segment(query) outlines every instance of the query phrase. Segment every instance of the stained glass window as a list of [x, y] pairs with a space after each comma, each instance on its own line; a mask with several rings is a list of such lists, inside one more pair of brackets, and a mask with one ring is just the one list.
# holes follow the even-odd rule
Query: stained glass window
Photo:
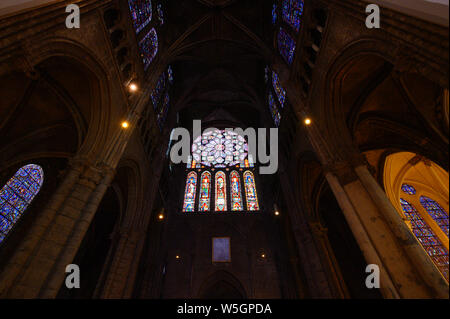
[[281, 117], [277, 104], [274, 99], [272, 92], [269, 91], [268, 98], [269, 108], [273, 119], [276, 126], [279, 127], [281, 119]]
[[217, 129], [213, 131], [206, 131], [200, 136], [196, 138], [192, 146], [192, 154], [195, 161], [209, 167], [213, 166], [219, 168], [236, 165], [245, 160], [248, 154], [248, 146], [244, 137], [232, 131], [220, 130]]
[[429, 226], [423, 219], [419, 212], [417, 211], [415, 207], [405, 200], [404, 199], [400, 199], [401, 206], [406, 217], [411, 223], [413, 232], [416, 237], [431, 258], [435, 264], [439, 269], [448, 282], [449, 263], [448, 252], [439, 240], [437, 236]]
[[301, 19], [303, 12], [303, 7], [304, 5], [303, 0], [283, 0], [283, 4], [282, 11], [283, 20], [288, 24], [297, 32], [300, 30], [301, 20]]
[[[187, 166], [188, 176], [195, 170], [199, 178], [199, 188], [198, 201], [195, 203], [195, 196], [193, 201], [198, 212], [207, 212], [212, 211], [221, 212], [255, 210], [259, 210], [259, 208], [254, 181], [254, 176], [250, 170], [254, 167], [255, 163], [252, 156], [248, 152], [248, 146], [245, 138], [233, 130], [210, 129], [204, 131], [203, 134], [195, 139], [192, 145], [192, 155], [187, 158]], [[249, 209], [246, 209], [243, 197], [241, 180], [242, 176], [238, 170], [240, 168], [248, 168], [248, 186], [245, 190], [248, 197], [248, 205]], [[188, 193], [188, 185], [186, 185], [185, 194], [185, 198]], [[215, 168], [223, 169], [212, 173]], [[230, 199], [228, 203], [228, 195]]]
[[257, 194], [254, 176], [252, 172], [248, 171], [246, 171], [243, 176], [244, 176], [245, 191], [246, 195], [247, 205], [247, 210], [250, 211], [255, 211], [259, 210], [259, 207]]
[[157, 116], [157, 122], [160, 129], [161, 130], [163, 129], [164, 125], [166, 119], [170, 104], [170, 96], [168, 90], [165, 95], [163, 103], [160, 111]]
[[43, 183], [44, 173], [41, 166], [30, 164], [19, 169], [0, 191], [0, 242], [2, 242], [8, 233], [21, 216], [38, 193]]
[[199, 199], [199, 211], [205, 212], [210, 210], [210, 197], [211, 179], [211, 175], [209, 172], [205, 171], [201, 176], [200, 192]]
[[213, 237], [212, 250], [212, 261], [215, 262], [229, 262], [231, 261], [230, 246], [230, 238], [228, 237], [215, 237], [214, 239]]
[[194, 172], [190, 172], [187, 177], [185, 192], [183, 208], [183, 212], [194, 212], [195, 200], [196, 196], [197, 176], [198, 175]]
[[265, 82], [266, 84], [269, 80], [269, 75], [270, 71], [269, 66], [266, 66], [264, 70], [264, 76]]
[[158, 51], [158, 39], [157, 34], [155, 28], [152, 28], [139, 43], [139, 47], [141, 55], [143, 60], [144, 66], [144, 70], [147, 70], [149, 66], [155, 57]]
[[150, 0], [128, 0], [128, 3], [132, 19], [134, 30], [138, 33], [151, 21], [152, 17], [152, 6]]
[[216, 173], [215, 178], [215, 185], [216, 183], [215, 192], [215, 199], [216, 203], [215, 210], [218, 211], [227, 211], [227, 206], [226, 185], [226, 177], [224, 172], [220, 171]]
[[414, 187], [408, 184], [403, 184], [401, 187], [402, 191], [407, 194], [411, 195], [415, 195], [416, 193], [416, 191]]
[[163, 92], [166, 86], [166, 75], [164, 71], [159, 78], [154, 90], [152, 91], [151, 95], [151, 99], [153, 103], [154, 108], [156, 108]]
[[280, 26], [280, 29], [278, 33], [278, 48], [279, 52], [287, 64], [292, 64], [295, 52], [296, 47], [296, 43], [294, 39], [282, 28]]
[[157, 6], [158, 19], [160, 23], [160, 25], [163, 25], [164, 23], [164, 15], [163, 11], [162, 6], [163, 5], [159, 4]]
[[272, 13], [272, 24], [276, 24], [277, 18], [277, 4], [273, 4]]
[[238, 173], [239, 172], [234, 171], [230, 173], [231, 201], [231, 210], [234, 211], [242, 211], [243, 209], [240, 181], [240, 177]]
[[167, 70], [168, 78], [169, 82], [172, 84], [174, 80], [173, 75], [173, 71], [171, 66], [169, 65]]
[[273, 71], [272, 72], [272, 85], [274, 90], [276, 94], [281, 107], [284, 107], [285, 102], [286, 98], [286, 92], [283, 87], [282, 87], [277, 73]]
[[446, 211], [435, 201], [425, 196], [421, 196], [420, 201], [422, 205], [429, 214], [436, 222], [438, 225], [447, 236], [449, 236], [449, 217]]

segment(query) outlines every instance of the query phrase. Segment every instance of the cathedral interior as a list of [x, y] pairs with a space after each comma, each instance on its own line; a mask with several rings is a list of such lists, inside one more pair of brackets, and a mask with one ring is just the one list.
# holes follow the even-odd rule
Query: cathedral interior
[[[449, 299], [449, 63], [448, 0], [363, 1], [353, 0], [1, 0], [0, 13], [0, 299]], [[380, 24], [376, 25], [377, 10], [366, 11], [370, 3], [377, 3]], [[180, 140], [188, 136], [187, 151]], [[256, 132], [257, 146], [250, 131]], [[275, 172], [266, 172], [272, 164]]]

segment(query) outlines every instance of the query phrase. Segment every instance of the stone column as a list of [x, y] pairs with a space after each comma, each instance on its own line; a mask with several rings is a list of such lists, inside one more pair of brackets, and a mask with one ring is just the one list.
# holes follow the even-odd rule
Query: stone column
[[96, 168], [89, 166], [85, 173], [76, 185], [66, 202], [66, 206], [61, 209], [52, 230], [56, 232], [62, 229], [66, 229], [69, 235], [65, 242], [63, 248], [57, 257], [49, 275], [39, 294], [38, 298], [54, 298], [57, 294], [61, 285], [65, 278], [66, 274], [64, 271], [66, 266], [72, 262], [87, 231], [102, 199], [114, 176], [114, 171], [108, 167]]
[[69, 171], [61, 184], [55, 192], [47, 206], [39, 214], [30, 231], [26, 236], [24, 240], [0, 275], [0, 296], [7, 298], [48, 298], [55, 297], [65, 276], [65, 268], [73, 259], [90, 222], [113, 174], [110, 169], [102, 170], [91, 166], [86, 159], [77, 159], [72, 160]]
[[392, 282], [390, 275], [385, 269], [377, 250], [374, 246], [352, 203], [348, 195], [335, 175], [330, 172], [326, 173], [326, 178], [341, 208], [347, 222], [368, 264], [377, 264], [380, 268], [380, 277], [381, 291], [384, 297], [389, 298], [401, 298], [396, 288]]
[[293, 234], [298, 247], [298, 251], [300, 258], [300, 262], [306, 274], [306, 279], [309, 292], [312, 298], [333, 298], [332, 289], [327, 277], [314, 239], [311, 233], [311, 230], [304, 214], [300, 207], [298, 207], [293, 194], [291, 193], [293, 188], [290, 185], [288, 177], [285, 173], [280, 173], [280, 180], [287, 204], [288, 208], [289, 206], [288, 212], [291, 221]]
[[328, 265], [328, 273], [329, 281], [333, 283], [334, 293], [337, 298], [342, 298], [342, 299], [350, 297], [347, 287], [344, 281], [338, 264], [336, 260], [328, 238], [328, 229], [323, 227], [319, 222], [311, 222], [310, 225], [314, 236], [316, 241], [321, 248], [322, 256], [326, 265]]
[[100, 298], [104, 299], [109, 298], [115, 299], [124, 298], [131, 298], [133, 291], [133, 285], [135, 281], [136, 272], [139, 265], [139, 258], [141, 254], [146, 236], [144, 231], [129, 229], [123, 229], [120, 233], [120, 237], [118, 241], [117, 248], [113, 257], [114, 258], [112, 264], [108, 273], [104, 290], [100, 294]]
[[360, 163], [351, 164], [345, 163], [334, 167], [332, 171], [326, 172], [326, 177], [342, 209], [346, 219], [369, 265], [374, 263], [380, 267], [381, 291], [386, 298], [448, 298], [448, 286], [438, 271], [392, 205], [384, 192], [364, 165]]
[[[319, 160], [325, 168], [326, 178], [363, 253], [368, 264], [378, 264], [381, 272], [381, 292], [387, 298], [449, 298], [448, 284], [439, 272], [392, 205], [384, 192], [368, 171], [361, 160], [357, 159], [359, 152], [353, 148], [350, 141], [346, 141], [349, 145], [345, 144], [343, 136], [340, 145], [335, 145], [327, 141], [323, 136], [318, 126], [313, 123], [305, 129], [308, 138]], [[286, 90], [289, 100], [300, 119], [306, 118], [311, 112], [307, 103], [299, 94], [301, 90], [298, 85], [289, 78], [290, 71], [276, 56], [271, 67], [278, 72], [281, 83]]]
[[369, 172], [366, 166], [360, 165], [355, 167], [355, 171], [359, 178], [362, 184], [369, 194], [384, 218], [390, 226], [396, 237], [407, 254], [415, 269], [420, 275], [426, 284], [431, 288], [433, 297], [444, 298], [449, 298], [449, 286], [425, 251], [408, 228], [408, 225], [404, 223], [400, 215], [396, 210], [386, 195], [373, 176]]

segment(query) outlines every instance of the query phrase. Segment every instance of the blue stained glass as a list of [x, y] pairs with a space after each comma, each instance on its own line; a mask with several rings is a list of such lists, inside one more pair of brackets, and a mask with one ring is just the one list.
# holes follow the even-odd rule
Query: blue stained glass
[[401, 187], [402, 191], [407, 194], [411, 195], [415, 195], [416, 193], [416, 191], [414, 187], [408, 184], [403, 184]]
[[0, 216], [0, 236], [4, 237], [3, 233], [4, 234], [8, 233], [9, 229], [12, 227], [13, 223], [5, 217], [4, 216]]
[[421, 204], [433, 219], [447, 236], [449, 236], [449, 217], [446, 211], [435, 201], [425, 196], [421, 196], [420, 199]]
[[168, 76], [168, 79], [171, 84], [173, 84], [174, 79], [173, 76], [173, 71], [171, 66], [169, 64], [167, 72]]
[[280, 54], [288, 65], [292, 64], [295, 52], [296, 47], [296, 43], [294, 39], [282, 28], [281, 27], [278, 33], [278, 49]]
[[161, 95], [164, 90], [166, 86], [166, 74], [164, 73], [162, 73], [158, 80], [158, 81], [155, 88], [151, 94], [151, 99], [153, 103], [154, 108], [156, 108], [161, 97]]
[[163, 25], [164, 23], [164, 13], [162, 7], [161, 3], [160, 5], [159, 3], [157, 6], [158, 19], [160, 23], [160, 25]]
[[266, 66], [264, 72], [264, 78], [266, 84], [269, 80], [269, 73], [270, 71], [268, 66]]
[[272, 94], [270, 91], [268, 97], [269, 109], [273, 119], [276, 126], [277, 127], [279, 127], [281, 119], [281, 116], [276, 103]]
[[283, 0], [283, 4], [282, 11], [283, 20], [288, 24], [297, 32], [300, 30], [301, 20], [301, 16], [302, 18], [304, 4], [303, 0]]
[[152, 18], [152, 6], [150, 0], [128, 0], [128, 3], [132, 19], [134, 30], [138, 33], [148, 25]]
[[273, 4], [272, 15], [272, 24], [274, 24], [275, 26], [277, 19], [277, 4]]
[[40, 166], [33, 164], [29, 164], [19, 169], [16, 173], [4, 186], [0, 191], [0, 243], [4, 239], [15, 223], [20, 217], [37, 194], [42, 186], [44, 175], [42, 168]]
[[278, 75], [276, 72], [272, 71], [272, 85], [275, 92], [277, 96], [279, 102], [282, 108], [283, 108], [285, 103], [286, 97], [286, 92], [281, 85]]
[[157, 116], [157, 121], [160, 129], [161, 131], [163, 127], [166, 119], [169, 107], [170, 99], [169, 93], [167, 91], [166, 93], [161, 110], [159, 114]]
[[412, 229], [414, 234], [425, 250], [446, 279], [448, 282], [449, 274], [449, 265], [448, 252], [441, 243], [436, 235], [426, 222], [425, 222], [420, 214], [412, 204], [403, 199], [399, 199], [405, 216], [411, 223]]
[[215, 262], [229, 262], [231, 261], [230, 250], [230, 238], [213, 238], [213, 254], [212, 261]]
[[147, 70], [149, 66], [155, 57], [158, 51], [158, 39], [157, 34], [155, 28], [152, 28], [139, 43], [139, 47], [142, 59], [143, 59], [144, 66], [144, 70]]

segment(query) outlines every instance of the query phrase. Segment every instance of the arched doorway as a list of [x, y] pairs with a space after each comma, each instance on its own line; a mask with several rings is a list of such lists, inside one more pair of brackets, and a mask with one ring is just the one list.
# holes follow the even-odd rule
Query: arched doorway
[[231, 284], [224, 280], [219, 280], [221, 281], [216, 282], [212, 285], [206, 289], [200, 297], [202, 299], [244, 299], [244, 297], [238, 289]]
[[201, 286], [198, 298], [203, 299], [247, 299], [246, 295], [245, 290], [239, 280], [234, 276], [230, 273], [225, 271], [218, 271], [207, 278]]

